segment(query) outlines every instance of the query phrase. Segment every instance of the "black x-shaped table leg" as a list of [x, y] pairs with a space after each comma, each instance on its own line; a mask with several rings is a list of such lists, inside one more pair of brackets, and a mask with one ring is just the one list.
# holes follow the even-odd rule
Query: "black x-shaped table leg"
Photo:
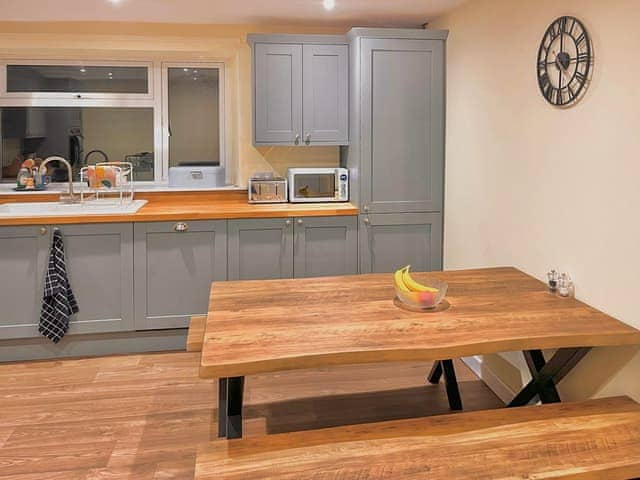
[[532, 376], [532, 380], [519, 392], [509, 404], [508, 407], [514, 407], [528, 405], [537, 395], [542, 403], [556, 403], [561, 401], [555, 385], [569, 373], [584, 356], [589, 352], [590, 348], [586, 347], [578, 348], [566, 348], [558, 350], [550, 360], [546, 362], [542, 353], [540, 350], [531, 350], [523, 352], [528, 367]]
[[449, 360], [441, 360], [434, 363], [428, 377], [428, 381], [433, 384], [438, 384], [442, 376], [444, 376], [446, 390], [450, 408], [452, 410], [462, 410], [463, 408], [453, 362], [450, 358]]
[[244, 377], [231, 377], [229, 378], [219, 378], [219, 385], [218, 408], [218, 436], [222, 438], [233, 439], [242, 437], [242, 412], [244, 381]]

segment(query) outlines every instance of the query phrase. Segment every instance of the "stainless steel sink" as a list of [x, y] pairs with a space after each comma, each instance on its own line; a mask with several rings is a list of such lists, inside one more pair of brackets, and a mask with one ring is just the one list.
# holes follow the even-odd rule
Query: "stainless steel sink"
[[93, 200], [83, 203], [69, 204], [65, 204], [57, 202], [39, 202], [9, 203], [0, 205], [0, 218], [33, 217], [62, 216], [105, 215], [114, 215], [131, 214], [135, 213], [143, 206], [147, 203], [147, 200], [136, 200], [120, 205], [110, 201]]

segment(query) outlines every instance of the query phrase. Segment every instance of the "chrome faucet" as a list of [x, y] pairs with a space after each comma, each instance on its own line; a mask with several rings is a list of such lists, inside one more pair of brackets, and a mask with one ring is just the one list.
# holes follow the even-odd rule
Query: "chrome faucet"
[[74, 194], [73, 187], [72, 168], [69, 162], [65, 158], [58, 156], [50, 156], [45, 159], [40, 166], [39, 169], [40, 174], [45, 175], [47, 171], [46, 166], [49, 162], [58, 161], [65, 165], [67, 170], [68, 178], [68, 191], [66, 194], [62, 193], [60, 195], [60, 201], [63, 203], [77, 203], [79, 200], [76, 194]]

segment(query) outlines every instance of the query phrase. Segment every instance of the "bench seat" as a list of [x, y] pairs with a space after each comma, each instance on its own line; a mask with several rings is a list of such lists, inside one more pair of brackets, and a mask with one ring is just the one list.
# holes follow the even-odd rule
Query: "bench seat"
[[187, 343], [186, 348], [188, 352], [197, 352], [202, 351], [207, 317], [205, 316], [193, 316], [190, 321], [187, 338]]
[[356, 480], [403, 479], [455, 480], [462, 479], [486, 480], [515, 479], [589, 479], [626, 480], [640, 477], [640, 405], [626, 397], [579, 402], [473, 412], [289, 433], [234, 440], [218, 440], [201, 447], [197, 455], [195, 479], [200, 480], [267, 480]]

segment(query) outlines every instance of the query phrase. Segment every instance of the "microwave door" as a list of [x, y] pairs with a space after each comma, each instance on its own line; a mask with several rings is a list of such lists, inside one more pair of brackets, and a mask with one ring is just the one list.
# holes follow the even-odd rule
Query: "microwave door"
[[317, 201], [330, 200], [335, 197], [335, 174], [297, 174], [294, 178], [294, 189], [296, 198], [311, 201]]

